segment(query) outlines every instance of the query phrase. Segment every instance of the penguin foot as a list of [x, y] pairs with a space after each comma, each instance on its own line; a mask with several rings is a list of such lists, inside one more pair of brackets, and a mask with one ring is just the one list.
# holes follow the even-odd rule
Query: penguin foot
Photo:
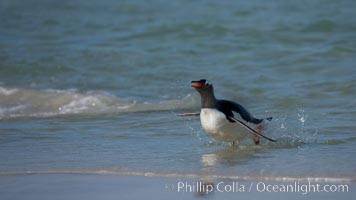
[[259, 141], [260, 137], [256, 136], [253, 136], [252, 138], [255, 144], [255, 145], [259, 145]]
[[232, 147], [236, 147], [238, 143], [238, 141], [235, 141], [231, 143], [230, 146]]

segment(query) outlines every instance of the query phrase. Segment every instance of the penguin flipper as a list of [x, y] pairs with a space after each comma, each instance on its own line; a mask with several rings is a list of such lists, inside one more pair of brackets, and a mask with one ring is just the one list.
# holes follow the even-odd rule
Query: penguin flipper
[[180, 113], [182, 114], [177, 114], [177, 116], [200, 116], [200, 113]]
[[273, 142], [277, 142], [277, 141], [262, 134], [253, 129], [247, 125], [243, 122], [239, 120], [234, 118], [234, 117], [229, 116], [228, 119], [230, 119], [230, 120], [235, 122], [239, 124], [246, 129], [249, 133], [253, 135], [253, 138], [258, 138], [256, 137], [260, 138], [261, 137]]

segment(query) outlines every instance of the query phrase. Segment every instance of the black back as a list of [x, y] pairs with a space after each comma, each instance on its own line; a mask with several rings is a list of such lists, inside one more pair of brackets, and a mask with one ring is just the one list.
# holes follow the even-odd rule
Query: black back
[[248, 122], [255, 123], [253, 124], [258, 124], [262, 122], [264, 120], [255, 118], [241, 105], [237, 103], [231, 101], [225, 100], [217, 100], [217, 105], [216, 109], [217, 109], [225, 114], [225, 115], [230, 122], [234, 122], [228, 118], [230, 117], [234, 117], [233, 111], [240, 114], [241, 118]]

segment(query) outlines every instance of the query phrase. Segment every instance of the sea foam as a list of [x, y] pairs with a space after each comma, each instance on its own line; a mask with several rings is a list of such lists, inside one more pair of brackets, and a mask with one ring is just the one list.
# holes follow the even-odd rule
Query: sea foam
[[86, 91], [82, 92], [74, 89], [62, 90], [56, 90], [52, 89], [44, 90], [39, 90], [15, 88], [10, 88], [0, 87], [0, 119], [7, 119], [29, 117], [50, 117], [62, 115], [91, 114], [112, 114], [136, 112], [142, 112], [165, 111], [180, 109], [187, 109], [195, 107], [198, 107], [198, 102], [195, 97], [188, 95], [181, 99], [175, 99], [156, 102], [146, 102], [138, 103], [136, 99], [121, 98], [106, 92], [96, 91]]

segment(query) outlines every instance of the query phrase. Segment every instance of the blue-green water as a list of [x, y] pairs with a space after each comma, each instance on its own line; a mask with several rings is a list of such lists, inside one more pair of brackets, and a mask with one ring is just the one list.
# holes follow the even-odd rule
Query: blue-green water
[[[144, 1], [13, 1], [0, 0], [0, 174], [20, 174], [30, 171], [38, 173], [99, 173], [104, 172], [124, 174], [137, 173], [174, 174], [178, 177], [187, 174], [199, 175], [236, 176], [256, 178], [323, 178], [327, 180], [356, 181], [356, 136], [355, 132], [356, 108], [356, 24], [356, 1]], [[278, 140], [275, 144], [263, 142], [260, 146], [244, 145], [234, 149], [227, 144], [217, 142], [205, 135], [198, 119], [177, 117], [178, 113], [200, 111], [199, 96], [190, 86], [190, 81], [207, 77], [214, 85], [217, 97], [236, 101], [244, 105], [257, 117], [275, 117], [269, 135]]]

